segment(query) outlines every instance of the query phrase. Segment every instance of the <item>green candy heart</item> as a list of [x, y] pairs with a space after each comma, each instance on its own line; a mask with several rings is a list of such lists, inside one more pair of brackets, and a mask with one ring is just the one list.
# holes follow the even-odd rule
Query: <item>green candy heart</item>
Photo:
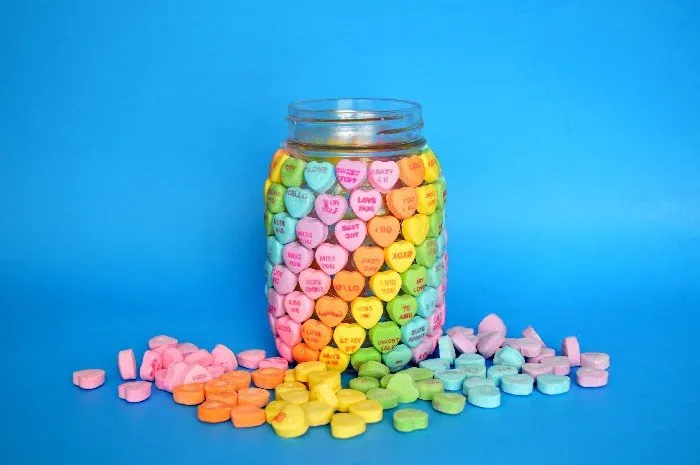
[[437, 288], [442, 283], [444, 276], [444, 264], [443, 260], [437, 260], [433, 266], [428, 269], [428, 274], [427, 285], [433, 287]]
[[415, 316], [417, 312], [417, 303], [416, 298], [411, 295], [401, 294], [387, 303], [386, 306], [387, 312], [391, 319], [399, 325], [403, 325]]
[[411, 376], [405, 373], [397, 373], [389, 380], [386, 390], [394, 391], [397, 395], [400, 403], [410, 403], [415, 402], [418, 398], [419, 392], [417, 387]]
[[360, 365], [358, 372], [359, 377], [370, 377], [380, 379], [390, 373], [390, 371], [388, 367], [382, 363], [374, 360], [370, 360]]
[[369, 329], [369, 334], [370, 340], [375, 348], [379, 351], [383, 353], [390, 351], [397, 345], [401, 337], [401, 332], [399, 327], [395, 322], [390, 321], [376, 323], [376, 325]]
[[390, 374], [381, 378], [380, 382], [380, 386], [383, 388], [386, 388], [390, 380], [394, 375], [395, 374]]
[[413, 380], [417, 382], [420, 381], [431, 379], [434, 377], [434, 373], [431, 369], [416, 367], [412, 367], [402, 371], [402, 373], [405, 373], [412, 377]]
[[269, 211], [273, 213], [279, 213], [285, 210], [284, 196], [285, 198], [286, 189], [283, 185], [276, 183], [272, 183], [268, 189], [267, 198], [267, 206]]
[[440, 393], [444, 392], [444, 386], [442, 382], [438, 379], [422, 379], [424, 380], [415, 381], [419, 391], [419, 399], [424, 400], [432, 401], [434, 395]]
[[444, 180], [440, 179], [434, 182], [434, 186], [436, 190], [437, 194], [437, 208], [444, 209], [445, 202], [446, 198], [446, 186]]
[[428, 414], [425, 412], [417, 409], [409, 408], [396, 411], [393, 415], [393, 425], [396, 430], [400, 432], [411, 432], [417, 430], [426, 429], [428, 426]]
[[395, 392], [382, 388], [374, 388], [369, 390], [366, 394], [367, 398], [373, 400], [377, 402], [381, 405], [384, 410], [395, 408], [398, 404], [398, 396]]
[[436, 209], [434, 213], [428, 217], [429, 223], [428, 233], [427, 237], [437, 238], [439, 235], [443, 227], [444, 215], [442, 209]]
[[416, 247], [416, 262], [419, 264], [429, 268], [435, 263], [437, 257], [438, 247], [437, 240], [434, 238], [428, 238], [420, 245]]
[[269, 211], [266, 211], [264, 216], [264, 220], [266, 233], [268, 236], [273, 234], [272, 226], [273, 222], [273, 218], [274, 214]]
[[373, 347], [367, 347], [365, 348], [361, 348], [354, 352], [351, 356], [350, 362], [353, 369], [358, 370], [363, 363], [370, 361], [381, 362], [381, 354], [378, 350]]
[[392, 350], [383, 354], [382, 357], [384, 364], [393, 372], [399, 371], [405, 367], [411, 359], [412, 353], [409, 347], [403, 344], [399, 344]]
[[364, 376], [360, 376], [349, 381], [349, 388], [365, 393], [371, 389], [379, 387], [380, 385], [379, 381], [373, 377]]
[[400, 274], [402, 283], [400, 288], [407, 293], [416, 296], [422, 292], [426, 285], [427, 281], [427, 270], [425, 267], [418, 264], [413, 264], [405, 271]]
[[466, 402], [466, 397], [459, 393], [449, 392], [444, 392], [435, 394], [432, 400], [432, 405], [434, 409], [442, 413], [449, 414], [459, 414], [464, 410]]
[[300, 187], [304, 180], [304, 169], [306, 165], [305, 161], [296, 158], [290, 157], [282, 164], [280, 174], [281, 180], [284, 185], [288, 187]]

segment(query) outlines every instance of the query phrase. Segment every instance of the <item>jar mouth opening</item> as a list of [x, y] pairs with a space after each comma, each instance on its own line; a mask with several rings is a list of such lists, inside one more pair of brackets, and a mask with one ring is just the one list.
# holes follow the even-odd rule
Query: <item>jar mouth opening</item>
[[422, 108], [419, 103], [407, 100], [379, 98], [336, 98], [328, 99], [296, 101], [288, 105], [288, 121], [293, 122], [336, 123], [372, 122], [398, 120], [419, 117]]

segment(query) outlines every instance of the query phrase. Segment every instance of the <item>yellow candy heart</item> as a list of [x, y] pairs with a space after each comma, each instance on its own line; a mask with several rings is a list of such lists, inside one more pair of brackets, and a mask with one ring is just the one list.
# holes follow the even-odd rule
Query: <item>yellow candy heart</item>
[[423, 161], [425, 168], [425, 174], [424, 178], [426, 183], [431, 183], [438, 179], [440, 172], [440, 166], [436, 156], [431, 149], [428, 149], [419, 156]]
[[307, 361], [298, 364], [295, 369], [295, 373], [296, 381], [304, 382], [308, 382], [308, 376], [311, 372], [320, 371], [326, 371], [326, 367], [325, 364], [319, 361]]
[[362, 401], [366, 399], [366, 394], [360, 391], [355, 390], [351, 389], [342, 389], [337, 393], [338, 405], [337, 410], [340, 412], [348, 412], [351, 405]]
[[339, 371], [335, 370], [328, 370], [326, 371], [318, 371], [309, 373], [308, 378], [308, 386], [311, 391], [316, 387], [325, 384], [329, 386], [334, 390], [340, 389], [341, 385], [341, 376]]
[[311, 390], [310, 397], [310, 401], [319, 401], [324, 404], [330, 406], [333, 412], [337, 409], [338, 405], [338, 399], [333, 388], [327, 384], [323, 384], [316, 386]]
[[334, 409], [320, 401], [311, 401], [301, 406], [305, 414], [307, 422], [310, 426], [319, 426], [329, 424], [334, 411]]
[[263, 198], [265, 205], [267, 202], [267, 196], [269, 188], [271, 184], [271, 182], [269, 178], [265, 180], [264, 187], [264, 200]]
[[[405, 240], [401, 240], [393, 243], [384, 249], [385, 257], [386, 262], [390, 268], [400, 273], [408, 269], [415, 259], [416, 253], [415, 247], [412, 243]], [[381, 273], [378, 273], [373, 276], [375, 276]]]
[[[429, 218], [423, 214], [417, 214], [404, 220], [403, 220], [401, 228], [403, 237], [414, 244], [419, 246], [425, 239], [429, 231]], [[419, 196], [419, 209], [420, 207], [420, 194]]]
[[418, 212], [427, 215], [433, 214], [437, 206], [437, 191], [435, 188], [434, 184], [426, 184], [426, 185], [416, 188], [417, 196], [417, 208]]
[[272, 420], [271, 424], [276, 434], [282, 437], [289, 438], [297, 437], [302, 435], [307, 431], [309, 426], [306, 420], [306, 416], [303, 409], [299, 405], [289, 404], [284, 406], [280, 412]]
[[281, 170], [282, 164], [290, 157], [284, 151], [278, 150], [273, 157], [273, 159], [270, 164], [269, 171], [269, 178], [272, 182], [279, 183], [281, 182]]
[[347, 354], [351, 354], [361, 347], [366, 337], [366, 330], [360, 325], [356, 323], [340, 323], [334, 330], [333, 339], [338, 347]]
[[[402, 282], [399, 273], [392, 270], [377, 273], [370, 278], [370, 287], [374, 294], [380, 299], [384, 301], [390, 301], [397, 295], [401, 287]], [[414, 246], [407, 242], [412, 247]]]
[[356, 414], [348, 413], [335, 413], [331, 420], [331, 433], [334, 438], [341, 439], [345, 439], [357, 436], [365, 432], [366, 428], [366, 423], [364, 419]]
[[383, 408], [378, 402], [371, 399], [366, 399], [349, 406], [349, 412], [357, 415], [363, 418], [366, 423], [376, 423], [381, 421], [383, 417]]
[[333, 370], [344, 371], [350, 363], [350, 356], [337, 348], [327, 346], [320, 350], [319, 361], [324, 362], [329, 370]]
[[271, 424], [273, 419], [282, 411], [283, 407], [289, 404], [285, 401], [279, 400], [272, 400], [265, 408], [266, 423]]
[[383, 312], [383, 308], [381, 300], [376, 297], [358, 297], [351, 302], [351, 313], [356, 322], [364, 328], [368, 329], [374, 326], [378, 322], [381, 317]]
[[306, 390], [292, 390], [281, 393], [278, 400], [284, 401], [291, 404], [301, 405], [309, 401], [309, 397], [310, 393]]

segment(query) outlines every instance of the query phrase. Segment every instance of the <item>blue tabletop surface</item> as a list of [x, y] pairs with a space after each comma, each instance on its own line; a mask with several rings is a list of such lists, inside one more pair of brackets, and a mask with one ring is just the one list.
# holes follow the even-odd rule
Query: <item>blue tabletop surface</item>
[[[174, 2], [4, 1], [0, 7], [0, 304], [5, 351], [1, 393], [3, 463], [55, 464], [226, 463], [444, 463], [597, 464], [696, 463], [700, 462], [697, 340], [700, 333], [700, 14], [696, 1], [383, 2], [359, 0], [352, 2]], [[563, 396], [504, 397], [500, 409], [484, 410], [469, 406], [458, 417], [439, 414], [422, 401], [413, 405], [430, 412], [430, 429], [410, 434], [396, 433], [388, 417], [355, 440], [332, 440], [327, 427], [317, 427], [298, 440], [280, 440], [268, 426], [248, 430], [199, 423], [194, 409], [173, 404], [168, 394], [157, 390], [144, 404], [130, 405], [117, 398], [116, 352], [131, 347], [142, 352], [149, 337], [163, 333], [210, 348], [223, 342], [236, 351], [254, 347], [274, 351], [264, 311], [262, 185], [270, 155], [285, 136], [285, 106], [291, 100], [340, 96], [379, 96], [414, 99], [424, 104], [425, 133], [440, 158], [448, 181], [449, 278], [446, 325], [474, 326], [489, 312], [499, 313], [514, 336], [531, 323], [550, 346], [558, 348], [564, 336], [577, 335], [583, 350], [611, 353], [610, 384], [602, 389], [573, 388]], [[88, 393], [71, 385], [71, 371], [94, 367], [108, 370], [106, 385]]]

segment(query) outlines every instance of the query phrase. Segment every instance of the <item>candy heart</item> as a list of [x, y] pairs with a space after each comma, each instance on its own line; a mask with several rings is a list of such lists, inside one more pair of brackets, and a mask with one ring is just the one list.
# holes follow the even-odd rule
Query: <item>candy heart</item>
[[381, 300], [376, 297], [358, 297], [351, 302], [350, 309], [352, 315], [356, 322], [364, 328], [368, 329], [376, 325], [383, 313], [383, 308]]
[[362, 326], [356, 323], [342, 323], [333, 330], [333, 339], [339, 349], [347, 354], [351, 354], [358, 350], [364, 342], [366, 337], [366, 331]]
[[506, 326], [502, 319], [498, 315], [491, 313], [482, 319], [477, 328], [478, 332], [479, 333], [498, 332], [505, 336], [507, 332]]
[[301, 218], [309, 214], [314, 205], [315, 198], [313, 194], [310, 190], [298, 187], [289, 187], [284, 196], [284, 201], [287, 211], [292, 217]]
[[410, 266], [407, 270], [401, 273], [402, 286], [402, 290], [407, 293], [416, 296], [422, 292], [426, 285], [427, 279], [427, 269], [423, 266], [415, 264]]
[[396, 189], [389, 191], [386, 195], [386, 202], [387, 206], [394, 216], [400, 219], [404, 219], [410, 217], [415, 213], [417, 206], [417, 194], [415, 189], [411, 187], [403, 187], [405, 188]]
[[[396, 347], [382, 355], [382, 362], [389, 368], [391, 372], [397, 372], [405, 367], [411, 359], [412, 353], [409, 347], [403, 344], [396, 345]], [[415, 401], [418, 396], [417, 387], [414, 392], [415, 399], [411, 400], [406, 399], [408, 403]], [[415, 386], [415, 384], [412, 379], [408, 376], [410, 382]], [[394, 385], [392, 390], [397, 389]], [[388, 384], [386, 389], [389, 389]]]
[[333, 288], [339, 297], [348, 302], [353, 300], [364, 290], [365, 284], [365, 279], [363, 275], [355, 271], [340, 271], [333, 277]]
[[358, 370], [361, 365], [366, 362], [372, 360], [372, 361], [381, 362], [381, 353], [373, 347], [368, 347], [364, 348], [361, 348], [352, 354], [351, 359], [351, 364], [354, 370]]
[[336, 168], [336, 176], [339, 184], [349, 191], [351, 191], [355, 189], [363, 183], [367, 174], [367, 168], [364, 162], [345, 159], [338, 161]]
[[422, 159], [418, 156], [412, 156], [410, 157], [405, 157], [398, 161], [399, 173], [399, 177], [404, 184], [409, 187], [417, 187], [424, 181], [424, 165]]
[[444, 180], [437, 180], [434, 184], [437, 194], [437, 208], [444, 209], [444, 205], [446, 200], [446, 186]]
[[304, 177], [309, 187], [314, 191], [318, 193], [323, 193], [332, 187], [336, 179], [334, 166], [328, 162], [321, 162], [311, 161], [306, 166], [304, 172]]
[[327, 239], [328, 233], [328, 226], [318, 219], [310, 217], [304, 217], [297, 222], [296, 229], [297, 237], [300, 243], [306, 247], [311, 249], [315, 248], [320, 244]]
[[284, 303], [284, 295], [278, 293], [274, 288], [270, 288], [267, 292], [268, 310], [274, 317], [280, 317], [285, 314]]
[[340, 220], [335, 226], [334, 234], [339, 243], [349, 251], [354, 251], [362, 244], [366, 237], [367, 233], [366, 224], [361, 220], [356, 219], [352, 220]]
[[418, 212], [427, 215], [431, 215], [435, 210], [437, 206], [437, 192], [433, 184], [428, 184], [416, 188], [417, 200], [417, 208]]
[[425, 239], [428, 234], [429, 226], [429, 221], [427, 216], [423, 214], [417, 214], [403, 220], [401, 229], [403, 237], [414, 244], [417, 245], [421, 244]]
[[288, 154], [282, 149], [278, 149], [273, 156], [269, 168], [269, 179], [273, 182], [277, 183], [281, 182], [281, 167], [284, 162], [289, 158]]
[[374, 242], [381, 247], [386, 247], [396, 239], [400, 231], [400, 224], [398, 219], [393, 216], [383, 216], [381, 217], [375, 217], [370, 220], [367, 225], [369, 235]]
[[273, 314], [269, 312], [267, 313], [268, 317], [268, 322], [270, 326], [273, 337], [277, 337], [276, 323], [278, 319], [278, 318], [273, 315]]
[[310, 319], [303, 323], [301, 330], [301, 334], [304, 341], [309, 347], [315, 350], [319, 350], [329, 344], [333, 335], [333, 330], [318, 320]]
[[387, 302], [393, 299], [398, 293], [401, 287], [401, 277], [396, 271], [388, 270], [389, 271], [379, 272], [370, 277], [370, 288], [375, 295], [382, 300]]
[[353, 262], [357, 270], [362, 274], [367, 277], [371, 276], [380, 270], [384, 263], [384, 252], [382, 248], [370, 246], [361, 246], [353, 252]]
[[284, 307], [287, 314], [297, 323], [301, 323], [309, 319], [313, 313], [314, 309], [314, 301], [312, 300], [304, 294], [298, 291], [293, 291], [285, 296], [284, 301]]
[[278, 241], [274, 236], [267, 236], [267, 257], [270, 262], [275, 265], [277, 264], [281, 264], [283, 260], [282, 257], [283, 244]]
[[415, 248], [415, 258], [417, 263], [424, 266], [431, 267], [435, 262], [437, 258], [438, 252], [438, 247], [437, 240], [433, 238], [427, 238], [423, 243]]
[[416, 249], [413, 244], [405, 240], [401, 240], [390, 245], [384, 249], [385, 259], [387, 265], [395, 271], [402, 272], [408, 269], [416, 256]]
[[349, 254], [347, 250], [341, 246], [336, 244], [323, 243], [316, 249], [315, 256], [316, 261], [322, 270], [329, 275], [334, 275], [343, 269], [347, 263]]
[[304, 411], [300, 406], [292, 403], [288, 403], [282, 407], [281, 411], [270, 420], [270, 424], [278, 436], [285, 438], [293, 438], [301, 436], [306, 433], [309, 427]]
[[369, 180], [371, 185], [376, 189], [383, 193], [392, 189], [398, 180], [399, 176], [399, 168], [395, 161], [382, 161], [376, 160], [370, 164], [369, 171]]
[[286, 344], [278, 337], [275, 340], [275, 345], [277, 350], [281, 357], [289, 362], [293, 362], [294, 360], [292, 356], [292, 349]]
[[314, 258], [313, 252], [309, 249], [297, 242], [292, 242], [284, 245], [282, 256], [285, 264], [289, 270], [298, 275], [302, 271], [310, 266]]
[[443, 229], [443, 231], [437, 239], [437, 255], [441, 257], [444, 253], [446, 244], [446, 240], [445, 229]]
[[444, 282], [437, 288], [437, 293], [436, 306], [440, 306], [444, 305], [445, 300], [446, 288], [446, 281], [442, 281]]
[[273, 265], [268, 261], [266, 261], [264, 270], [265, 274], [266, 282], [266, 287], [270, 287], [273, 285], [272, 282], [272, 277]]
[[310, 347], [305, 343], [299, 343], [291, 348], [291, 355], [294, 360], [298, 363], [302, 363], [308, 361], [317, 361], [319, 358], [319, 351]]
[[437, 287], [442, 283], [444, 275], [444, 262], [441, 260], [437, 260], [433, 266], [428, 269], [427, 286]]
[[391, 319], [399, 325], [403, 325], [414, 317], [417, 311], [417, 302], [416, 298], [410, 295], [399, 295], [387, 303], [387, 312]]
[[415, 347], [421, 343], [426, 335], [428, 328], [428, 324], [426, 320], [420, 316], [416, 316], [404, 325], [401, 329], [401, 341], [410, 348]]
[[426, 429], [428, 426], [429, 418], [427, 413], [418, 409], [408, 408], [396, 410], [393, 419], [394, 427], [397, 431], [404, 432], [409, 432]]
[[315, 307], [315, 311], [319, 319], [328, 327], [335, 327], [344, 320], [348, 312], [348, 304], [343, 300], [337, 297], [323, 296], [316, 301]]
[[337, 222], [344, 216], [347, 209], [347, 201], [344, 196], [339, 195], [321, 194], [315, 199], [315, 210], [318, 217], [324, 224], [329, 225], [335, 224]]
[[416, 297], [418, 307], [417, 314], [425, 318], [429, 317], [434, 312], [437, 300], [437, 291], [434, 287], [426, 286], [421, 294]]
[[289, 157], [282, 165], [280, 175], [282, 184], [288, 187], [300, 187], [304, 180], [304, 170], [306, 162], [297, 158]]
[[272, 269], [271, 275], [272, 285], [277, 292], [285, 295], [293, 291], [297, 284], [298, 279], [296, 274], [292, 273], [285, 265], [275, 265]]
[[284, 211], [285, 205], [284, 200], [286, 193], [286, 188], [280, 184], [273, 182], [270, 186], [267, 192], [267, 201], [266, 201], [268, 210], [273, 213], [279, 213]]
[[437, 208], [433, 214], [428, 217], [428, 236], [430, 237], [437, 238], [440, 234], [442, 230], [443, 226], [444, 218], [443, 210]]
[[328, 370], [335, 370], [341, 372], [345, 370], [349, 364], [350, 360], [350, 356], [337, 348], [327, 346], [320, 350], [319, 360], [325, 363]]
[[280, 243], [285, 244], [292, 242], [296, 236], [296, 227], [298, 220], [289, 216], [286, 212], [274, 214], [272, 227], [273, 229], [274, 235]]
[[380, 322], [369, 329], [369, 338], [375, 348], [381, 352], [385, 353], [393, 349], [398, 343], [401, 337], [400, 327], [393, 322], [387, 321], [385, 322]]
[[303, 292], [309, 297], [314, 300], [326, 294], [330, 288], [331, 282], [331, 278], [325, 273], [323, 271], [307, 268], [300, 273], [298, 278], [299, 284]]
[[442, 329], [444, 325], [445, 315], [445, 306], [436, 306], [434, 312], [428, 317], [426, 319], [428, 323], [428, 335], [435, 335], [442, 332]]
[[266, 235], [270, 235], [273, 234], [273, 219], [274, 215], [269, 211], [266, 210], [264, 214], [264, 222]]
[[292, 320], [289, 316], [285, 315], [277, 320], [276, 327], [278, 338], [285, 344], [290, 347], [299, 342], [301, 342], [301, 326], [296, 322]]
[[358, 218], [364, 221], [367, 221], [376, 215], [382, 206], [382, 195], [376, 190], [361, 190], [359, 189], [352, 192], [350, 198], [350, 204], [351, 208]]
[[440, 174], [440, 166], [438, 161], [433, 151], [428, 148], [419, 156], [423, 161], [425, 169], [425, 183], [431, 183], [437, 180]]
[[433, 353], [434, 349], [432, 346], [432, 341], [426, 337], [420, 344], [415, 347], [411, 349], [412, 353], [412, 360], [417, 364], [426, 359]]

